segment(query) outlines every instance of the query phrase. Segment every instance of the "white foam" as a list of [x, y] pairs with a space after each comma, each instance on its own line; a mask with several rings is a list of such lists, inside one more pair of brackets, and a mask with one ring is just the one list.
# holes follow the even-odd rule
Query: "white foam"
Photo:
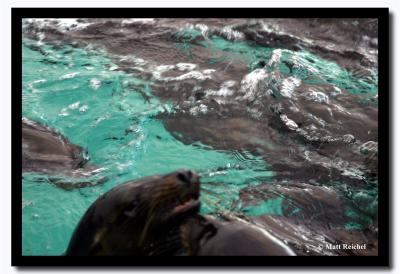
[[261, 21], [259, 21], [262, 26], [262, 29], [267, 32], [270, 33], [272, 33], [280, 35], [285, 35], [302, 41], [309, 44], [313, 44], [313, 40], [303, 37], [301, 38], [285, 31], [277, 25], [266, 24], [265, 22]]
[[92, 78], [90, 81], [90, 87], [91, 87], [95, 90], [99, 89], [101, 86], [101, 81], [95, 78]]
[[77, 109], [80, 105], [80, 101], [78, 101], [74, 103], [69, 105], [68, 108], [72, 110]]
[[211, 76], [202, 74], [201, 72], [197, 71], [192, 71], [185, 74], [181, 75], [177, 77], [169, 77], [166, 79], [170, 81], [172, 80], [179, 81], [189, 79], [195, 79], [200, 80], [211, 79]]
[[77, 74], [78, 76], [79, 72], [72, 72], [74, 73], [70, 73], [60, 76], [59, 78], [60, 80], [69, 79], [76, 77]]
[[202, 104], [198, 105], [200, 106], [195, 106], [190, 109], [189, 111], [192, 115], [196, 115], [200, 113], [204, 114], [207, 113], [208, 109], [208, 107], [206, 105]]
[[289, 129], [294, 130], [296, 130], [298, 127], [297, 123], [290, 119], [284, 114], [281, 114], [280, 117], [281, 119]]
[[225, 97], [230, 96], [234, 94], [234, 90], [231, 89], [236, 85], [236, 81], [226, 81], [222, 83], [219, 90], [207, 90], [205, 91], [207, 96], [214, 96]]
[[343, 107], [338, 104], [333, 104], [334, 107], [339, 111], [343, 113], [349, 115], [353, 115]]
[[75, 18], [63, 18], [61, 19], [56, 19], [54, 20], [58, 21], [58, 26], [60, 26], [63, 30], [76, 29], [82, 29], [92, 24], [93, 23], [85, 23], [76, 21], [79, 19]]
[[59, 116], [64, 117], [69, 115], [68, 110], [68, 108], [63, 108], [58, 115]]
[[176, 65], [162, 65], [156, 66], [151, 68], [153, 77], [157, 80], [162, 81], [168, 82], [173, 81], [180, 81], [189, 79], [193, 79], [202, 81], [207, 79], [211, 79], [211, 73], [216, 70], [212, 70], [206, 71], [207, 73], [202, 72], [194, 70], [188, 72], [178, 76], [174, 77], [163, 77], [162, 74], [170, 70], [177, 69], [180, 71], [186, 71], [198, 67], [194, 64], [184, 63], [179, 63]]
[[310, 91], [305, 94], [305, 97], [308, 99], [316, 102], [329, 104], [329, 97], [325, 93], [318, 91], [317, 91], [310, 89]]
[[[140, 66], [145, 66], [147, 63], [144, 59], [137, 57], [133, 55], [123, 55], [125, 56], [120, 56], [120, 61], [124, 61], [133, 62], [135, 65]], [[111, 66], [114, 67], [115, 67], [115, 65]], [[117, 66], [116, 68], [118, 68]]]
[[209, 30], [209, 27], [207, 25], [203, 24], [195, 24], [194, 27], [195, 29], [199, 29], [204, 37], [208, 37], [207, 36]]
[[93, 23], [88, 23], [78, 22], [78, 18], [59, 18], [55, 19], [41, 18], [31, 18], [27, 19], [24, 19], [24, 24], [29, 23], [36, 25], [39, 29], [50, 28], [55, 28], [62, 32], [64, 32], [72, 30], [83, 29], [92, 24]]
[[131, 19], [126, 19], [122, 20], [121, 25], [123, 26], [133, 24], [154, 24], [155, 22], [154, 18], [129, 18]]
[[116, 163], [117, 165], [118, 170], [123, 170], [127, 168], [128, 167], [133, 165], [133, 162], [132, 161], [128, 161], [124, 163], [120, 163], [118, 162]]
[[227, 81], [226, 81], [221, 84], [221, 87], [229, 88], [233, 88], [236, 84], [237, 82], [233, 80], [229, 80]]
[[342, 93], [341, 89], [339, 87], [335, 86], [333, 86], [334, 91], [330, 91], [330, 95], [333, 97], [337, 95]]
[[48, 81], [45, 79], [38, 79], [40, 80], [36, 80], [31, 83], [35, 84], [40, 83], [44, 83]]
[[215, 72], [217, 70], [213, 69], [206, 69], [202, 71], [203, 74], [208, 75], [209, 75]]
[[119, 67], [116, 65], [114, 65], [109, 68], [110, 71], [114, 71], [118, 69]]
[[347, 134], [343, 135], [343, 141], [347, 143], [351, 143], [355, 141], [355, 137], [351, 134]]
[[86, 105], [84, 105], [79, 108], [79, 112], [83, 113], [87, 111], [88, 110], [88, 106]]
[[25, 117], [22, 117], [22, 121], [30, 125], [35, 126], [37, 125], [35, 122]]
[[282, 49], [274, 49], [270, 58], [268, 62], [268, 66], [272, 68], [277, 66], [276, 65], [280, 62], [280, 61], [282, 54]]
[[176, 67], [173, 65], [161, 65], [153, 67], [152, 72], [153, 77], [158, 80], [163, 80], [162, 73], [166, 72], [166, 71], [174, 69]]
[[366, 154], [373, 152], [379, 151], [378, 150], [378, 143], [374, 141], [368, 141], [364, 143], [359, 148], [361, 153]]
[[226, 171], [214, 171], [216, 172], [211, 172], [207, 175], [210, 177], [222, 175], [225, 175], [229, 173]]
[[197, 66], [196, 64], [186, 63], [178, 63], [177, 65], [176, 63], [176, 68], [181, 71], [191, 71], [198, 67]]
[[264, 81], [269, 75], [265, 70], [261, 69], [257, 69], [255, 70], [254, 70], [250, 73], [246, 75], [245, 76], [242, 80], [240, 84], [241, 84], [240, 92], [245, 94], [243, 98], [253, 100], [258, 92], [257, 88], [260, 81]]
[[295, 88], [301, 85], [301, 80], [293, 76], [292, 76], [285, 78], [282, 82], [280, 88], [281, 95], [287, 98], [291, 98], [293, 91], [294, 93]]
[[238, 31], [232, 29], [232, 27], [228, 26], [226, 26], [221, 29], [221, 33], [225, 35], [225, 37], [229, 40], [236, 41], [245, 39], [244, 38], [244, 34]]
[[296, 52], [292, 52], [293, 56], [292, 54], [291, 60], [293, 63], [293, 67], [296, 68], [303, 68], [307, 69], [310, 72], [314, 74], [319, 74], [319, 70], [310, 64], [310, 62]]
[[220, 88], [222, 89], [216, 90], [207, 90], [206, 92], [207, 96], [216, 96], [225, 97], [230, 96], [234, 94], [234, 91], [228, 88], [224, 87]]

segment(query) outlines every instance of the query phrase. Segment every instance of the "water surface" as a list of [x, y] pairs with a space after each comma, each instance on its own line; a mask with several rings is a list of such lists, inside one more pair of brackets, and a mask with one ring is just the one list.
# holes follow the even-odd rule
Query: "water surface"
[[[369, 141], [377, 142], [375, 113], [377, 113], [377, 72], [373, 65], [362, 71], [347, 68], [306, 48], [299, 49], [267, 46], [251, 40], [240, 31], [229, 28], [190, 24], [178, 27], [152, 25], [152, 21], [126, 23], [110, 27], [123, 33], [117, 46], [111, 46], [91, 33], [87, 34], [94, 23], [85, 23], [81, 25], [45, 24], [41, 21], [28, 21], [37, 28], [35, 32], [26, 27], [22, 48], [23, 68], [22, 112], [23, 116], [48, 126], [67, 137], [69, 141], [87, 149], [91, 164], [97, 167], [88, 177], [94, 182], [100, 178], [107, 178], [106, 183], [85, 188], [65, 190], [51, 183], [55, 178], [73, 183], [83, 179], [78, 176], [74, 177], [24, 173], [22, 185], [23, 225], [23, 255], [59, 255], [64, 252], [75, 226], [90, 204], [103, 193], [121, 183], [148, 175], [161, 174], [184, 168], [193, 169], [202, 176], [203, 189], [201, 195], [202, 213], [213, 214], [226, 210], [247, 217], [273, 216], [299, 220], [315, 219], [318, 224], [325, 222], [324, 216], [330, 213], [328, 203], [337, 198], [342, 207], [335, 211], [335, 216], [324, 227], [358, 232], [375, 223], [377, 214], [377, 181], [373, 174], [378, 162], [367, 162], [359, 148]], [[150, 40], [133, 39], [138, 47], [123, 55], [119, 47], [140, 28], [146, 28], [155, 34]], [[54, 38], [49, 30], [55, 26], [63, 34]], [[312, 231], [318, 228], [312, 224], [307, 227]], [[289, 191], [278, 190], [283, 184]], [[334, 196], [324, 196], [325, 190]], [[304, 189], [300, 194], [296, 192], [299, 187]], [[110, 25], [103, 25], [105, 33]], [[303, 193], [312, 193], [310, 198]]]

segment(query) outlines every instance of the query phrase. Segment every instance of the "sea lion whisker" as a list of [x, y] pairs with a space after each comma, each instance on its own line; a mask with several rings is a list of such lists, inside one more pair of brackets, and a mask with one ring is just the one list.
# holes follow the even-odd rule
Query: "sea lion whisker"
[[179, 193], [179, 189], [175, 189], [173, 190], [161, 192], [158, 192], [154, 194], [155, 199], [153, 200], [161, 199], [167, 197], [175, 196]]
[[[156, 197], [157, 198], [153, 199], [150, 205], [151, 205], [150, 213], [152, 214], [152, 212], [156, 209], [154, 208], [159, 208], [158, 205], [163, 204], [169, 204], [166, 202], [171, 201], [173, 202], [172, 205], [175, 206], [183, 203], [185, 202], [184, 198], [183, 200], [178, 197], [180, 197], [178, 188], [176, 188], [172, 190], [174, 191], [163, 192], [159, 192], [155, 195]], [[174, 200], [176, 203], [175, 205], [174, 201], [173, 203]], [[165, 208], [162, 209], [165, 210]]]
[[202, 187], [200, 188], [202, 192], [204, 192], [208, 194], [212, 194], [217, 195], [218, 193], [214, 191], [207, 188]]
[[147, 234], [149, 226], [153, 220], [153, 219], [156, 215], [155, 212], [156, 206], [157, 204], [152, 203], [150, 208], [148, 212], [148, 217], [144, 226], [143, 227], [142, 233], [140, 237], [139, 238], [139, 245], [142, 245], [145, 238]]
[[214, 200], [210, 199], [211, 198], [206, 195], [202, 195], [201, 197], [202, 201], [203, 199], [207, 201], [205, 202], [210, 202], [214, 204], [216, 202]]
[[201, 191], [205, 192], [208, 194], [216, 196], [227, 195], [227, 196], [231, 195], [235, 195], [238, 193], [238, 189], [236, 188], [229, 187], [225, 187], [220, 190], [216, 191], [212, 189], [205, 187], [201, 187]]
[[159, 199], [165, 196], [174, 195], [176, 195], [181, 190], [177, 187], [175, 187], [173, 188], [157, 189], [157, 190], [154, 195], [155, 199]]
[[167, 201], [175, 200], [179, 193], [180, 192], [175, 192], [173, 193], [168, 194], [170, 195], [166, 195], [159, 197], [157, 197], [153, 200], [152, 201], [151, 206], [153, 207], [157, 207], [157, 205], [162, 204]]
[[214, 201], [208, 198], [209, 197], [202, 196], [202, 199], [204, 199], [206, 203], [204, 204], [210, 205], [216, 209], [216, 210], [225, 209], [222, 205], [219, 204], [219, 201]]
[[180, 234], [181, 242], [183, 246], [183, 247], [188, 254], [191, 255], [192, 251], [191, 250], [191, 246], [189, 240], [189, 230], [187, 225], [183, 224], [180, 227]]
[[164, 185], [164, 184], [160, 186], [156, 189], [159, 191], [164, 192], [165, 190], [174, 189], [179, 189], [179, 186], [176, 184], [168, 184]]
[[154, 216], [157, 216], [151, 210], [144, 226], [140, 237], [139, 238], [139, 246], [143, 246], [144, 241], [147, 235], [148, 230], [150, 225], [153, 220]]
[[177, 235], [172, 238], [168, 238], [168, 239], [162, 242], [154, 243], [152, 248], [149, 252], [149, 255], [154, 256], [158, 256], [162, 255], [169, 254], [174, 250], [181, 248], [182, 250], [182, 245], [179, 233], [177, 232], [176, 231]]
[[220, 208], [223, 209], [224, 207], [224, 206], [220, 204], [222, 200], [219, 197], [215, 196], [210, 197], [212, 196], [203, 195], [201, 198], [206, 204], [211, 205], [214, 207]]
[[[205, 192], [206, 193], [211, 195], [218, 196], [218, 197], [222, 195], [221, 194], [217, 192], [207, 188], [202, 188], [201, 186], [201, 191]], [[229, 194], [233, 194], [236, 192], [232, 190], [231, 191], [228, 187], [225, 191], [224, 189], [224, 194], [231, 195]]]
[[217, 184], [214, 182], [201, 182], [201, 185], [209, 185], [214, 186]]

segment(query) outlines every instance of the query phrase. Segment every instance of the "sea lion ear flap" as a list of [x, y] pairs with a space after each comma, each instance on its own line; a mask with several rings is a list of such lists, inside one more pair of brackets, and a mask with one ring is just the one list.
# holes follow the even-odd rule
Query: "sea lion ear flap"
[[181, 233], [182, 242], [184, 246], [190, 255], [196, 255], [201, 246], [216, 234], [217, 229], [214, 225], [201, 215], [197, 215], [193, 217], [186, 220], [184, 224], [182, 224], [181, 229]]
[[216, 235], [218, 230], [214, 223], [210, 220], [200, 215], [198, 215], [198, 219], [200, 228], [199, 232], [195, 240], [196, 240], [197, 246], [200, 247]]
[[217, 234], [217, 228], [213, 223], [205, 221], [207, 222], [204, 225], [204, 227], [202, 235], [201, 235], [204, 240], [208, 240]]
[[139, 204], [135, 198], [125, 209], [123, 213], [126, 216], [132, 218], [136, 216], [138, 212], [139, 207]]

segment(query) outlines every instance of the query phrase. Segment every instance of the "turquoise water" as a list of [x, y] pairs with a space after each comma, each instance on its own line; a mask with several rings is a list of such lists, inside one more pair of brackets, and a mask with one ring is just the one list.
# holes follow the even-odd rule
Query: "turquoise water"
[[[336, 63], [322, 58], [306, 50], [300, 51], [295, 51], [284, 49], [278, 49], [280, 52], [280, 61], [278, 65], [279, 71], [287, 75], [293, 75], [306, 83], [315, 84], [332, 84], [345, 89], [354, 94], [363, 94], [367, 96], [373, 96], [377, 94], [378, 90], [377, 81], [378, 83], [378, 73], [374, 70], [369, 71], [370, 75], [366, 77], [359, 77], [341, 67]], [[213, 34], [210, 40], [201, 41], [196, 43], [197, 44], [210, 49], [210, 51], [220, 57], [216, 58], [210, 57], [209, 62], [211, 63], [225, 61], [238, 61], [234, 59], [243, 59], [249, 66], [250, 71], [257, 67], [259, 60], [268, 61], [276, 49], [261, 46], [245, 41], [230, 41]], [[179, 48], [190, 55], [190, 42], [203, 35], [200, 30], [192, 29], [186, 29], [176, 34], [183, 39], [183, 43], [179, 44]], [[292, 65], [292, 71], [289, 71], [288, 64]], [[220, 56], [221, 53], [228, 53], [228, 55]], [[271, 70], [275, 69], [274, 66]]]
[[[88, 149], [91, 163], [102, 169], [93, 179], [105, 176], [109, 179], [104, 185], [67, 191], [46, 182], [47, 176], [30, 173], [24, 173], [22, 186], [23, 206], [23, 255], [59, 255], [65, 250], [72, 232], [83, 213], [97, 197], [118, 184], [137, 178], [149, 175], [166, 173], [182, 168], [194, 169], [203, 176], [203, 182], [217, 182], [213, 187], [213, 195], [202, 194], [202, 212], [212, 213], [218, 208], [228, 208], [232, 202], [237, 199], [238, 191], [244, 186], [261, 182], [274, 175], [263, 160], [252, 155], [250, 165], [235, 158], [232, 152], [213, 150], [199, 143], [185, 145], [173, 137], [155, 117], [158, 113], [174, 111], [169, 103], [162, 104], [155, 97], [146, 102], [138, 92], [131, 88], [131, 84], [146, 83], [121, 71], [113, 70], [115, 66], [103, 52], [65, 47], [59, 51], [45, 45], [40, 47], [48, 54], [45, 58], [51, 58], [52, 62], [43, 62], [43, 56], [37, 51], [30, 50], [26, 45], [33, 42], [25, 39], [23, 49], [23, 116], [47, 125], [64, 135], [73, 143]], [[70, 177], [71, 181], [78, 180]]]
[[[96, 165], [98, 171], [90, 179], [94, 181], [107, 176], [107, 182], [101, 185], [67, 191], [49, 183], [53, 177], [34, 173], [24, 173], [22, 185], [23, 207], [23, 255], [60, 255], [65, 251], [74, 228], [90, 204], [106, 191], [121, 183], [145, 176], [165, 173], [184, 168], [196, 170], [202, 177], [203, 189], [201, 196], [203, 213], [215, 213], [219, 210], [240, 211], [247, 215], [258, 216], [265, 214], [282, 215], [282, 198], [260, 201], [251, 207], [243, 207], [238, 199], [240, 190], [247, 186], [273, 181], [275, 173], [262, 158], [245, 151], [246, 160], [239, 160], [232, 151], [215, 150], [201, 143], [184, 144], [175, 138], [157, 118], [158, 114], [175, 112], [172, 102], [163, 102], [152, 96], [152, 83], [120, 71], [107, 53], [98, 49], [68, 47], [57, 48], [44, 44], [40, 44], [41, 53], [30, 46], [38, 42], [25, 39], [23, 43], [23, 75], [22, 106], [23, 116], [49, 126], [65, 136], [72, 142], [88, 150], [91, 164]], [[325, 60], [305, 51], [296, 52], [284, 50], [281, 58], [288, 63], [298, 60], [291, 73], [303, 81], [311, 83], [332, 83], [351, 92], [373, 96], [377, 93], [377, 76], [374, 72], [369, 80], [358, 78], [336, 64]], [[243, 41], [232, 42], [215, 36], [196, 44], [210, 49], [209, 63], [240, 60], [246, 62], [250, 71], [256, 68], [258, 60], [269, 60], [275, 49], [252, 45]], [[369, 210], [372, 216], [376, 211], [377, 188], [365, 191], [366, 198], [361, 197], [364, 192], [354, 192], [348, 197], [356, 202], [371, 199]], [[195, 30], [189, 30], [178, 35], [185, 35], [186, 42], [178, 43], [177, 47], [188, 55], [192, 55], [190, 42], [202, 33]], [[345, 226], [350, 229], [363, 228], [358, 222], [350, 222]], [[285, 74], [290, 74], [285, 62], [281, 62], [278, 69]], [[348, 209], [347, 215], [360, 218], [359, 213]], [[81, 179], [64, 177], [68, 181], [78, 181]], [[361, 216], [364, 222], [370, 222], [369, 217]], [[151, 98], [145, 99], [143, 93]], [[310, 68], [314, 69], [314, 73], [310, 73]]]

